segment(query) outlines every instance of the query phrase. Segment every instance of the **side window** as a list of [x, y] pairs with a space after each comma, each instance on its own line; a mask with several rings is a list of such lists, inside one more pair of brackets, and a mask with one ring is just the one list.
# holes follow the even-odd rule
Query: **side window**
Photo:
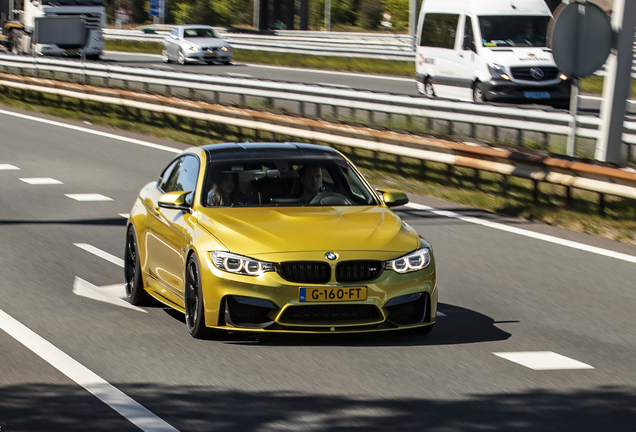
[[453, 49], [455, 45], [459, 15], [455, 14], [427, 13], [424, 18], [424, 22], [422, 26], [421, 41], [420, 45], [425, 46], [441, 48]]
[[464, 32], [464, 37], [463, 50], [470, 50], [476, 52], [475, 42], [471, 18], [467, 15], [465, 19]]
[[165, 173], [171, 172], [167, 178], [163, 178], [160, 187], [164, 193], [176, 191], [190, 191], [191, 193], [187, 195], [185, 200], [187, 204], [192, 205], [199, 171], [199, 162], [197, 158], [193, 156], [187, 155], [184, 157], [179, 159], [173, 164], [166, 169]]
[[182, 159], [182, 157], [173, 161], [163, 172], [160, 177], [158, 181], [158, 187], [165, 193], [172, 191], [170, 190], [171, 178], [175, 176], [178, 167]]

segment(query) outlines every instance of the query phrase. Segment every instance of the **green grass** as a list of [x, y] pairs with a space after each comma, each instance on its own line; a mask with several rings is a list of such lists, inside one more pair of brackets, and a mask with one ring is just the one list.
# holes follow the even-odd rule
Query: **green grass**
[[[293, 54], [235, 49], [234, 61], [244, 62], [319, 69], [392, 75], [408, 77], [414, 77], [415, 72], [413, 63], [402, 61], [379, 60], [359, 58], [350, 58]], [[153, 42], [141, 42], [117, 40], [105, 40], [105, 46], [106, 50], [161, 54], [161, 44]], [[582, 93], [601, 95], [603, 86], [604, 77], [594, 75], [581, 80], [580, 89]], [[631, 95], [636, 96], [636, 80], [632, 78]]]
[[[636, 244], [636, 207], [634, 200], [606, 196], [606, 216], [599, 215], [598, 206], [599, 194], [573, 189], [571, 205], [566, 205], [566, 189], [562, 186], [540, 183], [539, 203], [535, 204], [533, 198], [533, 181], [509, 177], [506, 195], [502, 194], [503, 176], [482, 171], [476, 186], [474, 169], [454, 168], [451, 178], [447, 178], [447, 166], [440, 163], [426, 162], [381, 153], [376, 160], [373, 152], [334, 146], [353, 159], [368, 179], [374, 184], [398, 189], [422, 195], [440, 198], [453, 202], [485, 210], [542, 222], [629, 243]], [[0, 105], [8, 106], [93, 124], [171, 140], [197, 146], [210, 143], [233, 141], [288, 141], [306, 142], [298, 138], [264, 133], [257, 134], [253, 131], [220, 124], [209, 124], [199, 121], [133, 109], [90, 102], [81, 103], [73, 99], [0, 87]]]

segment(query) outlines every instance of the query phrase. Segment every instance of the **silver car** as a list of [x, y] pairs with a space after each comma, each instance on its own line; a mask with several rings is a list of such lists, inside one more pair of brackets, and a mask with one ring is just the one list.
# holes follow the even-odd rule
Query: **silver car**
[[199, 25], [182, 25], [173, 27], [168, 37], [164, 37], [162, 49], [162, 58], [165, 63], [173, 61], [183, 65], [189, 62], [204, 62], [208, 63], [219, 62], [225, 64], [230, 64], [232, 58], [233, 50], [229, 43], [224, 40], [211, 26]]

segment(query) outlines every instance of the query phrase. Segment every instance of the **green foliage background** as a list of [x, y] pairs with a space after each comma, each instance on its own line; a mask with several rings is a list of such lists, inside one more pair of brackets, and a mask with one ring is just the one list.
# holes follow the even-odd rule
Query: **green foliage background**
[[[253, 21], [254, 0], [167, 0], [167, 16], [165, 20], [165, 24], [186, 24], [193, 23], [229, 27], [240, 27], [251, 28]], [[331, 0], [331, 30], [346, 30], [350, 28], [361, 27], [367, 30], [387, 30], [379, 25], [383, 13], [388, 12], [392, 17], [393, 31], [403, 31], [408, 28], [409, 12], [409, 0]], [[148, 14], [149, 6], [149, 0], [119, 0], [118, 5], [129, 7], [132, 13], [133, 24], [145, 24], [150, 23], [152, 19]], [[309, 25], [311, 30], [319, 30], [324, 28], [324, 18], [325, 0], [309, 0]], [[114, 3], [109, 3], [108, 11], [109, 20], [113, 20]], [[296, 0], [296, 20], [299, 21], [300, 0]], [[418, 7], [422, 0], [417, 0]]]

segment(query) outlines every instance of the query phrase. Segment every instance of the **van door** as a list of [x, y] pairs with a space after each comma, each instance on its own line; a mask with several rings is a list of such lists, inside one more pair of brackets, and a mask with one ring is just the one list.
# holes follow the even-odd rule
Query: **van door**
[[475, 40], [475, 34], [473, 26], [473, 21], [470, 15], [465, 15], [461, 33], [457, 51], [458, 55], [458, 70], [459, 78], [457, 84], [462, 90], [461, 95], [462, 99], [465, 98], [472, 100], [472, 88], [476, 73], [476, 68], [477, 50]]
[[443, 97], [449, 97], [446, 90], [454, 88], [459, 77], [458, 70], [458, 54], [456, 50], [458, 29], [460, 15], [451, 13], [426, 13], [421, 27], [420, 38], [420, 45], [418, 49], [418, 71], [424, 78], [429, 77], [432, 83], [436, 94]]

